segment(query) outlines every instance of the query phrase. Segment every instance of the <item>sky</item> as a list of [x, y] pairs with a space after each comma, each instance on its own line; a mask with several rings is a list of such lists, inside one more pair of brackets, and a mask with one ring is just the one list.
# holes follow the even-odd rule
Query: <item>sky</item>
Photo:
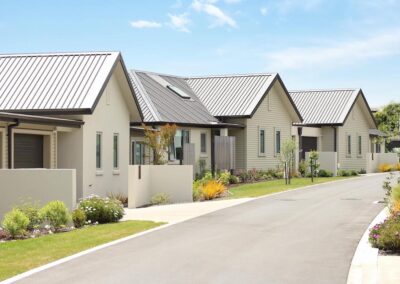
[[362, 88], [371, 107], [380, 107], [392, 101], [400, 102], [400, 0], [253, 0], [125, 0], [107, 1], [103, 0], [55, 1], [23, 1], [0, 0], [0, 53], [20, 53], [74, 51], [121, 51], [126, 65], [131, 69], [146, 70], [178, 75], [203, 75], [278, 72], [289, 90], [334, 88]]

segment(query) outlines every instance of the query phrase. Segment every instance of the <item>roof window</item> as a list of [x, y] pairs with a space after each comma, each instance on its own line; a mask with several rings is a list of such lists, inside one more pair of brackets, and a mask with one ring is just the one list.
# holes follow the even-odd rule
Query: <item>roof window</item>
[[167, 88], [172, 91], [179, 96], [184, 99], [191, 99], [190, 95], [189, 95], [185, 92], [179, 88], [175, 86], [171, 85], [167, 85]]

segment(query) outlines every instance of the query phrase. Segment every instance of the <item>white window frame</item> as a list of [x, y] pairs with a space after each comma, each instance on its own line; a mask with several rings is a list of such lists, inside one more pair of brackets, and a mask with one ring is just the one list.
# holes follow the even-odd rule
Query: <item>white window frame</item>
[[[119, 133], [113, 133], [112, 148], [113, 146], [113, 157], [112, 161], [113, 165], [113, 173], [115, 174], [119, 174], [120, 156], [120, 144]], [[117, 138], [117, 146], [115, 149], [115, 138]], [[115, 155], [115, 150], [116, 152], [116, 156]], [[115, 157], [116, 159], [116, 161], [115, 161]], [[115, 166], [115, 162], [116, 162], [116, 164]]]
[[351, 157], [352, 155], [352, 139], [351, 134], [346, 134], [346, 155], [347, 157]]
[[[200, 135], [200, 152], [202, 156], [208, 155], [207, 154], [207, 133], [205, 132], [201, 132]], [[202, 138], [203, 134], [205, 138], [204, 141], [204, 147], [205, 151], [203, 151], [202, 146], [203, 146], [202, 142]]]
[[[97, 131], [96, 134], [95, 146], [96, 156], [96, 161], [95, 159], [96, 165], [96, 175], [102, 175], [103, 165], [103, 132]], [[98, 136], [100, 137], [99, 144], [100, 144], [99, 147], [100, 149], [98, 150], [98, 143], [97, 145], [98, 139], [97, 141]], [[99, 163], [98, 162], [98, 152], [99, 150]], [[99, 167], [98, 168], [98, 163], [99, 165]]]
[[[275, 157], [280, 155], [281, 151], [282, 141], [282, 133], [280, 129], [279, 128], [275, 128], [274, 131], [274, 153]], [[279, 131], [279, 153], [277, 150], [278, 143], [277, 142], [277, 134]]]
[[[258, 155], [261, 157], [265, 157], [266, 155], [266, 131], [264, 127], [259, 127], [258, 130]], [[264, 142], [263, 140], [263, 145], [262, 145], [261, 136], [261, 132], [263, 132], [264, 138], [263, 136]], [[262, 153], [261, 149], [261, 145], [262, 146], [264, 151]]]

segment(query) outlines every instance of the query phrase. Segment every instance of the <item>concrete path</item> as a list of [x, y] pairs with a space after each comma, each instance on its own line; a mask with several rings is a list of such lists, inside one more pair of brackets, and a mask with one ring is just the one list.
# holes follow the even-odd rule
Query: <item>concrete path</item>
[[166, 222], [170, 224], [181, 222], [190, 219], [216, 211], [247, 202], [255, 198], [241, 198], [239, 199], [209, 201], [189, 203], [173, 204], [158, 206], [153, 206], [145, 208], [131, 209], [125, 209], [126, 214], [122, 220], [145, 220], [159, 222]]
[[375, 216], [382, 210], [383, 206], [373, 202], [383, 197], [381, 186], [384, 175], [376, 175], [327, 184], [303, 190], [292, 191], [251, 201], [221, 210], [193, 219], [99, 250], [33, 275], [19, 282], [24, 283], [197, 283], [319, 283], [345, 283], [355, 249], [366, 228]]

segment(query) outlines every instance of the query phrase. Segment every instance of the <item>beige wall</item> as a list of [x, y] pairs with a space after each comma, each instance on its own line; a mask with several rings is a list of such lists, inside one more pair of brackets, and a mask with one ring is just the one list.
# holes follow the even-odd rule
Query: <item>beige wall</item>
[[321, 140], [321, 151], [329, 152], [333, 152], [334, 150], [334, 141], [335, 137], [334, 132], [334, 128], [332, 127], [322, 127], [321, 130], [322, 135]]
[[[368, 152], [370, 147], [369, 128], [373, 127], [368, 123], [367, 112], [366, 114], [364, 103], [360, 96], [356, 102], [345, 123], [342, 127], [338, 127], [338, 162], [340, 166], [340, 169], [349, 170], [359, 170], [367, 168], [367, 162], [366, 155]], [[352, 151], [351, 155], [347, 155], [347, 134], [351, 135], [351, 147]], [[360, 156], [358, 153], [358, 138], [359, 134], [362, 138], [362, 152]]]
[[366, 171], [369, 173], [374, 172], [378, 172], [378, 168], [380, 164], [385, 164], [394, 165], [398, 163], [399, 163], [399, 158], [397, 154], [398, 153], [377, 153], [371, 154], [373, 153], [367, 153], [366, 158], [367, 156], [367, 164]]
[[[164, 193], [168, 195], [171, 203], [193, 202], [192, 193], [193, 170], [193, 166], [189, 165], [143, 165], [141, 166], [133, 165], [129, 167], [129, 201], [128, 208], [134, 208], [150, 204], [152, 198], [155, 194]], [[141, 172], [139, 177], [139, 167]]]
[[[93, 194], [104, 196], [111, 192], [118, 193], [128, 194], [128, 167], [130, 159], [130, 121], [140, 121], [139, 113], [135, 106], [132, 94], [129, 89], [120, 64], [118, 64], [97, 104], [93, 114], [80, 117], [85, 123], [81, 129], [59, 134], [58, 139], [59, 143], [58, 152], [58, 168], [73, 168], [77, 169], [77, 197], [80, 198]], [[96, 132], [102, 132], [102, 169], [96, 170]], [[113, 137], [114, 133], [119, 134], [119, 169], [114, 169], [113, 164]]]
[[[275, 130], [281, 130], [281, 143], [287, 139], [292, 139], [291, 131], [293, 120], [288, 109], [284, 91], [281, 85], [277, 81], [271, 89], [267, 96], [262, 102], [258, 109], [251, 119], [247, 119], [245, 131], [245, 150], [246, 162], [245, 167], [248, 169], [256, 168], [257, 169], [266, 169], [278, 167], [281, 163], [279, 155], [275, 155]], [[258, 134], [259, 128], [264, 128], [266, 135], [266, 143], [265, 147], [266, 151], [266, 156], [259, 156], [259, 136]]]
[[[243, 129], [237, 129], [233, 128], [228, 130], [228, 135], [230, 136], [234, 136], [235, 138], [235, 149], [236, 165], [236, 169], [247, 169], [247, 132], [245, 128]], [[229, 122], [244, 125], [246, 125], [247, 120], [245, 119], [229, 119]]]
[[75, 170], [54, 170], [32, 169], [4, 169], [0, 171], [0, 179], [1, 183], [0, 190], [0, 220], [4, 213], [10, 210], [13, 206], [18, 205], [24, 202], [38, 202], [42, 205], [53, 200], [62, 200], [71, 209], [75, 208], [76, 200], [76, 189]]

